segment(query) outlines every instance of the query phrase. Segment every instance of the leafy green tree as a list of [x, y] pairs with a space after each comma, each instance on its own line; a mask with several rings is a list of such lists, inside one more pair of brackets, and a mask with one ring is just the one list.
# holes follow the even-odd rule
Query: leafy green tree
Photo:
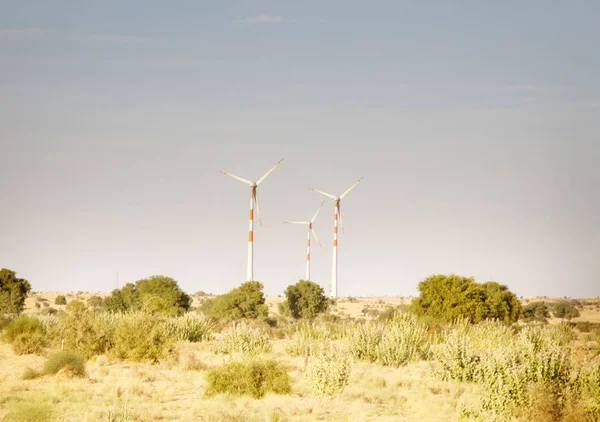
[[564, 319], [571, 320], [572, 318], [576, 318], [580, 316], [579, 310], [568, 300], [561, 300], [561, 301], [551, 304], [552, 313], [554, 317]]
[[530, 322], [534, 321], [546, 323], [550, 315], [549, 309], [545, 302], [532, 302], [523, 308], [522, 317], [525, 321]]
[[190, 297], [180, 289], [174, 279], [160, 275], [136, 281], [136, 284], [128, 283], [121, 289], [116, 289], [112, 291], [111, 295], [104, 299], [104, 307], [111, 312], [126, 312], [130, 311], [141, 310], [171, 315], [180, 315], [189, 309], [191, 301]]
[[58, 295], [55, 299], [55, 304], [58, 305], [66, 305], [67, 303], [66, 297], [63, 295]]
[[27, 295], [31, 290], [31, 285], [27, 280], [16, 277], [16, 272], [4, 268], [0, 270], [0, 314], [19, 314], [24, 309], [24, 305]]
[[238, 319], [253, 319], [268, 315], [268, 309], [265, 304], [265, 300], [263, 292], [263, 285], [257, 281], [247, 281], [225, 294], [219, 295], [213, 299], [210, 311], [211, 315], [221, 318]]
[[482, 284], [476, 282], [473, 278], [460, 276], [453, 274], [448, 275], [438, 274], [429, 277], [419, 283], [418, 288], [420, 295], [412, 301], [409, 310], [418, 315], [431, 317], [438, 320], [448, 322], [459, 318], [465, 318], [473, 323], [488, 319], [499, 319], [507, 323], [515, 322], [520, 314], [521, 308], [517, 298], [507, 287], [494, 282], [489, 282]]
[[300, 318], [310, 319], [315, 318], [318, 314], [326, 311], [328, 307], [329, 303], [322, 287], [315, 283], [307, 280], [301, 280], [293, 285], [289, 285], [285, 291], [287, 305], [292, 316], [297, 319]]

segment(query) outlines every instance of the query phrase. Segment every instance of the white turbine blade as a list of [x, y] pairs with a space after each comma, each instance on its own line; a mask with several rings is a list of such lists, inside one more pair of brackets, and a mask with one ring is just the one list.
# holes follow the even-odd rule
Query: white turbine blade
[[221, 173], [229, 176], [237, 180], [247, 184], [248, 185], [252, 185], [252, 182], [248, 180], [242, 178], [226, 172], [221, 170]]
[[283, 157], [278, 163], [274, 165], [271, 169], [260, 178], [256, 183], [258, 185], [273, 171], [276, 167], [280, 165], [283, 160]]
[[360, 177], [356, 183], [355, 183], [344, 192], [340, 197], [340, 199], [344, 198], [358, 183], [360, 183], [363, 178], [362, 176], [361, 179]]
[[311, 230], [313, 235], [317, 241], [319, 245], [319, 247], [323, 247], [322, 246], [314, 229], [313, 227]]
[[318, 209], [312, 218], [310, 222], [311, 223], [313, 223], [316, 217], [323, 206], [325, 202], [326, 201], [323, 201]]
[[283, 223], [294, 224], [310, 224], [309, 222], [305, 222], [293, 221], [283, 221]]
[[260, 215], [260, 211], [258, 198], [257, 193], [257, 189], [255, 189], [254, 194], [255, 202], [257, 211], [257, 215], [259, 220], [260, 225], [262, 226], [262, 220]]
[[336, 196], [326, 193], [311, 187], [309, 187], [307, 188], [323, 195], [335, 200], [336, 198], [337, 200]]

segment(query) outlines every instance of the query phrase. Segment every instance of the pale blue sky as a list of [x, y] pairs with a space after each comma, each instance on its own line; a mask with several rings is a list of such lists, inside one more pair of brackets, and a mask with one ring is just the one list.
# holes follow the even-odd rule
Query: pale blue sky
[[[595, 1], [327, 2], [0, 1], [0, 192], [5, 203], [0, 212], [0, 264], [31, 280], [35, 290], [112, 290], [117, 270], [122, 283], [158, 273], [173, 276], [186, 291], [224, 292], [245, 280], [248, 188], [218, 173], [220, 169], [255, 180], [283, 156], [285, 161], [259, 188], [264, 227], [255, 229], [255, 278], [265, 283], [267, 294], [276, 294], [304, 275], [305, 231], [280, 222], [310, 218], [322, 198], [306, 186], [340, 194], [361, 175], [366, 178], [343, 202], [346, 233], [339, 241], [339, 294], [344, 295], [414, 295], [418, 281], [431, 274], [453, 272], [506, 284], [520, 295], [590, 296], [600, 294], [599, 160], [600, 156], [600, 3]], [[314, 225], [324, 248], [313, 251], [313, 279], [328, 289], [331, 263], [332, 204], [328, 202]]]

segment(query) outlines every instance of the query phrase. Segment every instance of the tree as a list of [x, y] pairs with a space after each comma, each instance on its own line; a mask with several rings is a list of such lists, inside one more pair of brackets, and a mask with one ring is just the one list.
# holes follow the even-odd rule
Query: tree
[[31, 285], [27, 280], [16, 277], [16, 272], [4, 268], [0, 270], [0, 314], [19, 314], [24, 309], [24, 305], [27, 295], [31, 290]]
[[571, 320], [572, 318], [576, 318], [580, 316], [578, 309], [574, 305], [574, 304], [567, 300], [561, 300], [561, 301], [551, 304], [552, 313], [554, 317], [564, 319]]
[[88, 298], [87, 302], [88, 306], [96, 308], [101, 307], [102, 307], [103, 303], [103, 299], [99, 296], [95, 295]]
[[268, 315], [268, 309], [265, 304], [265, 300], [263, 292], [263, 285], [257, 281], [247, 281], [225, 294], [219, 295], [214, 298], [210, 310], [211, 315], [221, 318], [238, 319], [244, 319], [242, 318], [252, 319]]
[[329, 303], [322, 287], [315, 283], [307, 280], [301, 280], [293, 285], [289, 285], [285, 291], [287, 305], [292, 316], [297, 319], [300, 318], [310, 319], [327, 310]]
[[550, 315], [549, 309], [545, 302], [532, 302], [523, 308], [522, 317], [525, 321], [530, 322], [534, 321], [546, 323]]
[[446, 275], [438, 274], [429, 277], [419, 283], [418, 288], [420, 295], [412, 301], [409, 310], [418, 315], [429, 316], [441, 321], [449, 322], [458, 318], [464, 318], [473, 323], [488, 319], [499, 319], [507, 323], [515, 322], [520, 314], [521, 306], [515, 294], [506, 287], [495, 282], [489, 282], [482, 284], [475, 282], [474, 278], [458, 276], [454, 274]]
[[63, 295], [58, 295], [55, 299], [55, 304], [58, 305], [66, 305], [67, 303], [66, 297]]
[[157, 275], [131, 283], [127, 283], [122, 289], [116, 289], [112, 291], [111, 295], [104, 299], [104, 305], [107, 310], [111, 312], [124, 312], [140, 310], [171, 315], [180, 315], [189, 309], [191, 301], [190, 297], [180, 289], [175, 280], [169, 277]]

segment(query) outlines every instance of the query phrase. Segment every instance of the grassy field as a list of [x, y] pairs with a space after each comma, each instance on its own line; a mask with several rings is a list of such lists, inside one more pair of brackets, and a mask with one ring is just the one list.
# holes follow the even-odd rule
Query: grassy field
[[[441, 421], [471, 420], [463, 410], [478, 406], [485, 393], [483, 387], [476, 382], [443, 381], [433, 372], [434, 362], [417, 358], [398, 368], [357, 360], [352, 361], [349, 380], [343, 391], [333, 397], [316, 394], [307, 375], [306, 356], [293, 357], [285, 351], [291, 340], [289, 332], [271, 338], [272, 350], [261, 357], [274, 359], [284, 365], [291, 378], [292, 395], [267, 395], [261, 399], [220, 394], [209, 398], [204, 395], [207, 387], [206, 372], [230, 360], [231, 356], [214, 353], [215, 345], [223, 334], [216, 332], [214, 340], [200, 343], [178, 342], [168, 357], [155, 364], [124, 361], [102, 355], [90, 358], [86, 365], [86, 375], [81, 378], [64, 373], [27, 380], [21, 378], [26, 367], [41, 371], [46, 356], [15, 354], [8, 343], [0, 342], [0, 419], [8, 421], [140, 421], [163, 420], [250, 421], [308, 421], [323, 420], [356, 421]], [[408, 303], [410, 298], [385, 297], [381, 298], [340, 298], [331, 313], [346, 319], [370, 318], [365, 309], [382, 311], [389, 307]], [[580, 332], [575, 328], [570, 351], [578, 362], [596, 355], [593, 333]], [[54, 304], [57, 293], [38, 293], [27, 299], [25, 313], [36, 314], [49, 307], [64, 311], [65, 306]], [[578, 321], [600, 322], [599, 298], [585, 299]], [[67, 301], [79, 299], [85, 302], [93, 293], [66, 293]], [[282, 298], [271, 297], [267, 301], [271, 312], [275, 313]], [[543, 418], [542, 410], [538, 420], [563, 420]], [[198, 306], [200, 299], [195, 296], [193, 305]], [[549, 324], [556, 325], [561, 321], [551, 320]], [[525, 303], [538, 299], [526, 297]], [[44, 355], [53, 351], [47, 348]]]

